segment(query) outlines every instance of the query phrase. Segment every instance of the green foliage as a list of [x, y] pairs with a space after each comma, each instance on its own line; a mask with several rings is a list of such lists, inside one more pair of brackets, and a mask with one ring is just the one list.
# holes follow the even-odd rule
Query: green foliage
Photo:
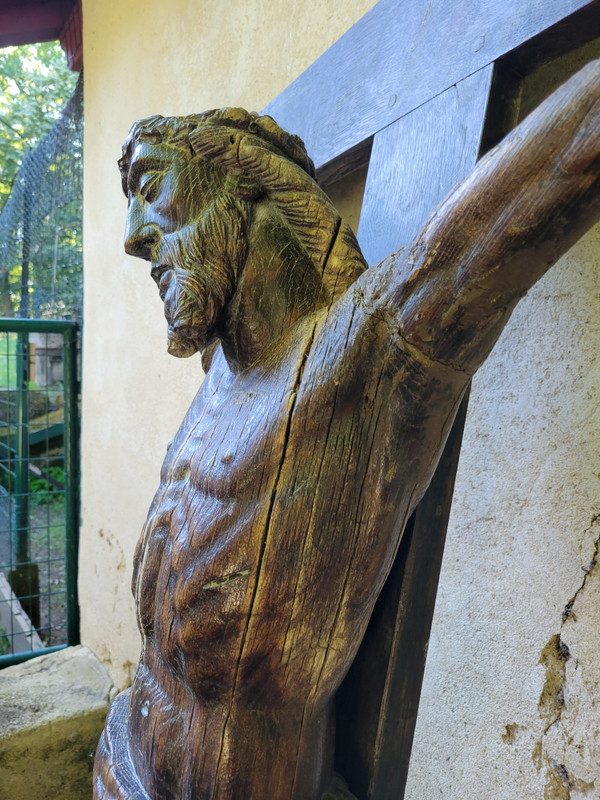
[[[62, 502], [64, 495], [62, 491], [42, 477], [31, 477], [29, 484], [29, 490], [33, 503], [37, 505], [47, 505], [56, 502]], [[58, 466], [50, 466], [47, 470], [48, 475], [64, 487], [65, 483], [65, 473], [63, 468]]]
[[57, 42], [0, 49], [0, 316], [28, 316], [52, 318], [79, 317], [81, 312], [82, 286], [82, 86], [77, 82], [78, 75], [68, 69], [63, 51]]
[[[50, 505], [64, 502], [64, 491], [66, 476], [63, 468], [59, 466], [50, 466], [45, 472], [64, 488], [62, 489], [54, 485], [42, 477], [38, 477], [30, 476], [29, 483], [29, 490], [30, 502], [34, 505], [39, 506]], [[0, 467], [0, 485], [8, 492], [12, 495], [15, 490], [15, 476], [3, 463]]]
[[5, 333], [0, 336], [0, 420], [2, 417], [2, 389], [7, 388], [14, 388], [16, 385], [16, 357], [17, 333]]
[[8, 655], [11, 651], [10, 642], [6, 634], [6, 632], [1, 622], [0, 623], [0, 655]]
[[3, 460], [0, 464], [0, 484], [8, 493], [12, 495], [15, 489], [15, 476]]
[[35, 147], [56, 121], [75, 87], [78, 75], [68, 69], [64, 52], [57, 42], [34, 44], [0, 49], [0, 210], [8, 198], [17, 172], [26, 151]]

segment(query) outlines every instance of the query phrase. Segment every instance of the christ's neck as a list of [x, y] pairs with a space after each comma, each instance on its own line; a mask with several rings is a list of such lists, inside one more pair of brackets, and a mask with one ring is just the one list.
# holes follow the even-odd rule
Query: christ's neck
[[331, 298], [315, 263], [284, 221], [278, 215], [270, 213], [268, 208], [258, 206], [249, 233], [250, 240], [246, 262], [238, 278], [236, 290], [228, 306], [220, 334], [224, 352], [230, 366], [235, 371], [241, 371], [257, 361], [268, 346], [294, 324], [302, 316], [329, 305]]

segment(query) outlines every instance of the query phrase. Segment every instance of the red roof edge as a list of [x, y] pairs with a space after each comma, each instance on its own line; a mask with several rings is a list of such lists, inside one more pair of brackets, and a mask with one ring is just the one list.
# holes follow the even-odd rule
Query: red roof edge
[[69, 68], [74, 71], [81, 71], [83, 63], [82, 30], [82, 9], [81, 0], [75, 0], [71, 9], [67, 16], [59, 36], [60, 43], [66, 55]]

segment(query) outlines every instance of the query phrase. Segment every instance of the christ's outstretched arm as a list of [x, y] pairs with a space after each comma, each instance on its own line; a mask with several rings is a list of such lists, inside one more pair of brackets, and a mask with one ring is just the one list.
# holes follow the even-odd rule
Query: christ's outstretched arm
[[600, 216], [600, 61], [592, 62], [561, 87], [479, 162], [472, 174], [453, 191], [433, 215], [409, 255], [414, 269], [408, 282], [388, 291], [386, 300], [397, 310], [401, 335], [430, 358], [472, 373], [484, 362], [518, 300]]

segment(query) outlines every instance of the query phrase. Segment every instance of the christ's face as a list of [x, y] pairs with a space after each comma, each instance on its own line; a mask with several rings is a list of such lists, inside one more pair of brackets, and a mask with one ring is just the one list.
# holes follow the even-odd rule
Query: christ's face
[[222, 195], [221, 178], [202, 160], [188, 156], [178, 149], [165, 145], [140, 143], [133, 152], [128, 175], [128, 196], [129, 200], [125, 247], [127, 253], [151, 262], [151, 276], [158, 285], [168, 325], [169, 352], [177, 356], [186, 357], [203, 348], [213, 337], [216, 322], [233, 290], [232, 265], [218, 256], [219, 248], [224, 252], [227, 244], [218, 240], [221, 226], [215, 223], [216, 198]]

